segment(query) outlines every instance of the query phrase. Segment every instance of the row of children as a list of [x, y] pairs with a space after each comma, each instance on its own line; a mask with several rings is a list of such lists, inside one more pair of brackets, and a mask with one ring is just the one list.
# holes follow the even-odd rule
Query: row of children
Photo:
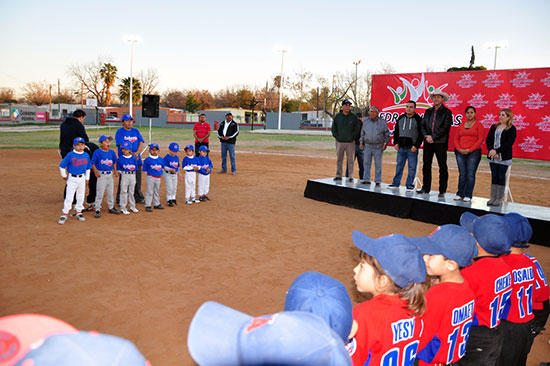
[[[66, 222], [76, 194], [75, 217], [80, 221], [86, 221], [82, 214], [86, 183], [89, 179], [91, 172], [97, 177], [96, 199], [94, 205], [96, 218], [101, 217], [101, 209], [104, 196], [107, 192], [108, 212], [114, 214], [122, 213], [126, 215], [139, 212], [134, 199], [134, 191], [139, 162], [133, 154], [130, 142], [125, 142], [120, 145], [122, 153], [118, 158], [116, 154], [111, 148], [112, 136], [102, 135], [99, 139], [100, 148], [95, 151], [90, 159], [88, 154], [84, 153], [85, 143], [84, 139], [80, 137], [75, 138], [73, 142], [73, 151], [67, 154], [59, 165], [61, 175], [66, 181], [66, 195], [61, 217], [57, 223], [62, 224]], [[185, 147], [186, 156], [180, 161], [178, 154], [180, 150], [178, 143], [172, 142], [169, 146], [169, 151], [164, 158], [159, 156], [160, 148], [156, 143], [149, 144], [149, 156], [143, 162], [143, 170], [147, 175], [147, 189], [145, 199], [146, 211], [151, 212], [153, 208], [158, 209], [165, 209], [161, 203], [159, 194], [161, 178], [164, 174], [166, 186], [167, 205], [171, 207], [177, 205], [176, 197], [178, 176], [181, 180], [180, 167], [185, 173], [185, 195], [187, 204], [197, 203], [209, 200], [210, 174], [213, 166], [208, 154], [208, 148], [204, 146], [199, 147], [199, 156], [195, 157], [193, 144]], [[115, 208], [114, 193], [114, 179], [120, 174], [120, 212]], [[196, 189], [198, 179], [198, 197]]]
[[465, 212], [459, 225], [442, 225], [427, 237], [411, 238], [396, 234], [374, 239], [356, 230], [352, 236], [353, 242], [360, 249], [359, 264], [354, 268], [357, 291], [374, 296], [353, 308], [345, 286], [330, 277], [314, 272], [308, 272], [298, 277], [288, 291], [283, 312], [259, 317], [253, 317], [215, 302], [207, 302], [200, 307], [192, 320], [188, 334], [188, 348], [193, 359], [200, 365], [368, 365], [525, 365], [534, 337], [543, 329], [548, 317], [549, 289], [543, 272], [536, 259], [523, 253], [532, 234], [532, 229], [526, 217], [513, 213], [502, 216], [490, 214], [479, 217]]

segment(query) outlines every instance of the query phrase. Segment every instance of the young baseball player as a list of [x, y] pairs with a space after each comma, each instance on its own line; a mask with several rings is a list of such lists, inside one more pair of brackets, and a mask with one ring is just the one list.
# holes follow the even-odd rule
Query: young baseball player
[[210, 174], [212, 170], [213, 166], [211, 159], [208, 156], [208, 147], [203, 145], [199, 147], [199, 151], [198, 162], [199, 169], [197, 172], [198, 187], [198, 191], [199, 201], [206, 201], [211, 199], [206, 195], [209, 193], [210, 181]]
[[176, 197], [178, 180], [179, 173], [180, 161], [178, 155], [179, 150], [180, 152], [179, 144], [172, 142], [169, 146], [169, 152], [164, 158], [165, 169], [164, 174], [164, 178], [166, 186], [167, 205], [170, 207], [177, 205]]
[[508, 224], [499, 216], [492, 214], [478, 217], [466, 211], [460, 218], [460, 224], [474, 235], [478, 245], [478, 256], [472, 265], [462, 269], [461, 274], [469, 284], [476, 297], [475, 314], [466, 348], [465, 356], [457, 363], [461, 365], [498, 365], [503, 339], [502, 330], [499, 326], [502, 319], [506, 317], [510, 307], [510, 297], [513, 290], [511, 269], [500, 256], [508, 253], [511, 245], [511, 237]]
[[185, 190], [186, 204], [199, 203], [200, 201], [196, 197], [196, 173], [199, 169], [198, 162], [198, 158], [195, 157], [194, 153], [194, 149], [193, 145], [186, 145], [185, 150], [186, 155], [182, 161], [182, 168], [185, 172]]
[[427, 237], [409, 239], [415, 243], [423, 254], [428, 274], [436, 279], [436, 283], [426, 293], [426, 310], [422, 319], [424, 326], [417, 356], [420, 365], [445, 365], [457, 362], [465, 354], [470, 329], [474, 316], [475, 295], [469, 285], [461, 275], [460, 269], [472, 265], [472, 260], [478, 253], [476, 241], [468, 231], [457, 225], [444, 225], [439, 227]]
[[132, 143], [126, 141], [121, 144], [121, 151], [122, 153], [117, 162], [117, 168], [120, 175], [120, 208], [122, 213], [126, 215], [131, 214], [127, 209], [127, 205], [129, 202], [129, 207], [132, 212], [137, 213], [140, 211], [135, 206], [136, 204], [134, 195], [134, 191], [136, 183], [136, 173], [138, 170], [138, 161], [132, 153]]
[[513, 291], [511, 297], [511, 307], [507, 318], [502, 321], [504, 340], [500, 359], [502, 365], [525, 365], [533, 340], [534, 319], [533, 304], [537, 295], [535, 274], [538, 270], [532, 260], [523, 254], [523, 250], [529, 246], [526, 242], [530, 239], [532, 229], [527, 219], [522, 215], [515, 213], [509, 213], [502, 217], [510, 225], [513, 241], [510, 254], [503, 256], [504, 261], [512, 268], [513, 280]]
[[422, 327], [420, 319], [425, 309], [425, 303], [423, 282], [426, 278], [426, 269], [420, 250], [403, 235], [394, 234], [376, 239], [372, 239], [358, 231], [353, 231], [353, 243], [361, 250], [359, 263], [354, 270], [355, 274], [354, 279], [359, 292], [373, 294], [373, 298], [356, 306], [353, 310], [356, 331], [353, 338], [348, 344], [348, 350], [355, 366], [372, 365], [412, 365], [417, 353]]
[[95, 208], [95, 218], [99, 218], [101, 215], [101, 205], [105, 191], [107, 191], [107, 201], [109, 209], [108, 212], [112, 214], [120, 214], [120, 212], [114, 208], [114, 178], [118, 177], [116, 165], [117, 159], [116, 153], [110, 149], [111, 136], [102, 135], [99, 139], [100, 148], [94, 151], [91, 161], [94, 173], [97, 178]]
[[72, 207], [73, 198], [76, 196], [76, 203], [75, 207], [76, 213], [76, 218], [80, 221], [86, 221], [82, 214], [86, 186], [86, 182], [90, 179], [91, 162], [88, 154], [84, 153], [85, 145], [85, 140], [79, 136], [73, 140], [73, 151], [69, 152], [63, 159], [59, 165], [61, 175], [63, 179], [67, 181], [66, 186], [66, 195], [61, 217], [58, 221], [59, 224], [64, 224]]
[[160, 196], [159, 194], [161, 179], [164, 169], [164, 163], [163, 158], [159, 156], [160, 149], [158, 144], [152, 143], [149, 147], [149, 157], [146, 158], [143, 164], [143, 171], [147, 173], [146, 183], [147, 181], [147, 188], [145, 198], [146, 212], [152, 212], [152, 208], [151, 205], [153, 204], [155, 209], [165, 209], [160, 203]]

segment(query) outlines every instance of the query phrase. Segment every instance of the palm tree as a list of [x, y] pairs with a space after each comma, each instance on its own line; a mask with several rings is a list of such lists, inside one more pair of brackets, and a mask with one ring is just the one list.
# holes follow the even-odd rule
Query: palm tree
[[[119, 86], [119, 96], [120, 100], [124, 103], [129, 103], [130, 77], [128, 77], [121, 80], [121, 84]], [[133, 86], [132, 84], [133, 93], [132, 97], [134, 106], [140, 104], [142, 93], [142, 88], [141, 83], [139, 79], [133, 78]]]
[[111, 103], [111, 93], [110, 89], [115, 82], [116, 78], [117, 70], [116, 66], [109, 63], [105, 63], [100, 71], [100, 75], [104, 82], [106, 90], [106, 106], [109, 106]]

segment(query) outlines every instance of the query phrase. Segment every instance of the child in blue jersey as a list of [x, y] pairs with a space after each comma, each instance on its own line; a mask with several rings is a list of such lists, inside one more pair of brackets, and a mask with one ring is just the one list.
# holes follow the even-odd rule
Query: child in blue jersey
[[134, 194], [136, 182], [136, 174], [138, 174], [138, 161], [132, 153], [132, 147], [131, 143], [126, 141], [121, 144], [121, 151], [122, 153], [117, 162], [117, 169], [120, 174], [120, 208], [122, 213], [126, 215], [131, 214], [127, 209], [127, 205], [129, 202], [129, 207], [132, 212], [137, 213], [139, 212], [135, 205], [136, 204]]
[[185, 172], [185, 190], [186, 204], [199, 203], [200, 201], [196, 197], [196, 173], [199, 169], [198, 162], [198, 158], [194, 154], [194, 149], [193, 145], [187, 145], [185, 148], [186, 155], [182, 161], [182, 168]]
[[179, 158], [177, 155], [180, 150], [179, 146], [176, 142], [172, 142], [169, 146], [169, 152], [164, 158], [165, 169], [164, 176], [166, 187], [167, 204], [170, 208], [177, 204], [176, 197], [180, 163]]
[[159, 156], [160, 149], [158, 144], [152, 143], [149, 148], [149, 157], [146, 158], [143, 163], [143, 170], [147, 175], [146, 181], [147, 183], [147, 188], [145, 198], [146, 212], [152, 212], [152, 208], [151, 205], [153, 204], [155, 209], [165, 209], [160, 203], [160, 196], [159, 194], [161, 178], [163, 173], [165, 165], [162, 157]]
[[120, 214], [120, 212], [114, 208], [114, 177], [117, 177], [117, 171], [116, 167], [117, 157], [116, 153], [110, 149], [111, 136], [102, 135], [99, 139], [100, 148], [94, 151], [91, 161], [94, 173], [97, 178], [95, 206], [95, 218], [99, 218], [101, 215], [100, 210], [105, 191], [107, 190], [107, 194], [108, 212], [114, 214]]
[[78, 137], [73, 140], [73, 150], [66, 155], [59, 165], [61, 175], [66, 182], [66, 195], [61, 217], [58, 221], [59, 224], [64, 224], [72, 207], [73, 198], [76, 196], [76, 203], [75, 207], [76, 213], [76, 218], [80, 221], [86, 221], [82, 214], [86, 184], [90, 176], [91, 162], [88, 154], [84, 153], [85, 145], [85, 139]]
[[210, 181], [210, 174], [213, 167], [212, 161], [208, 156], [208, 147], [203, 145], [199, 147], [198, 165], [199, 167], [197, 178], [198, 178], [198, 195], [200, 201], [206, 201], [211, 199], [206, 195], [209, 193]]

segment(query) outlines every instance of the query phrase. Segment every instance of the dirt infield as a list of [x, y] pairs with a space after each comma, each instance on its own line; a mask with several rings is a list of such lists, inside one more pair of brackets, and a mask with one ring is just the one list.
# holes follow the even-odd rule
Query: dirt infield
[[[334, 277], [346, 284], [355, 303], [363, 300], [353, 286], [353, 272], [358, 252], [351, 241], [352, 230], [358, 229], [372, 236], [384, 235], [393, 231], [412, 236], [425, 235], [435, 229], [434, 225], [361, 211], [305, 199], [303, 193], [307, 179], [334, 175], [335, 159], [330, 151], [307, 150], [291, 151], [291, 156], [276, 149], [260, 148], [254, 149], [237, 145], [238, 175], [212, 175], [210, 202], [184, 206], [184, 187], [181, 181], [178, 191], [179, 207], [148, 213], [139, 205], [140, 213], [128, 216], [104, 214], [99, 220], [88, 212], [86, 223], [71, 219], [63, 226], [56, 224], [62, 205], [63, 180], [59, 176], [57, 165], [59, 161], [55, 150], [0, 150], [0, 158], [4, 174], [0, 175], [2, 214], [0, 261], [1, 269], [0, 316], [16, 313], [41, 313], [60, 318], [83, 330], [95, 330], [132, 340], [154, 365], [193, 365], [187, 350], [187, 330], [193, 314], [204, 301], [215, 300], [255, 316], [282, 311], [286, 288], [303, 271], [316, 270]], [[513, 167], [512, 190], [516, 202], [549, 206], [550, 198], [548, 183], [548, 173], [527, 164]], [[528, 365], [537, 365], [541, 361], [550, 361], [549, 330], [535, 340]], [[488, 166], [481, 164], [475, 195], [488, 197], [490, 177]], [[528, 251], [538, 258], [546, 272], [550, 273], [550, 249], [533, 245]], [[389, 182], [394, 172], [395, 155], [386, 154], [384, 170], [384, 182]], [[456, 188], [457, 172], [451, 169], [449, 187]], [[215, 169], [220, 167], [219, 151], [211, 154]], [[163, 182], [160, 198], [165, 198]]]

